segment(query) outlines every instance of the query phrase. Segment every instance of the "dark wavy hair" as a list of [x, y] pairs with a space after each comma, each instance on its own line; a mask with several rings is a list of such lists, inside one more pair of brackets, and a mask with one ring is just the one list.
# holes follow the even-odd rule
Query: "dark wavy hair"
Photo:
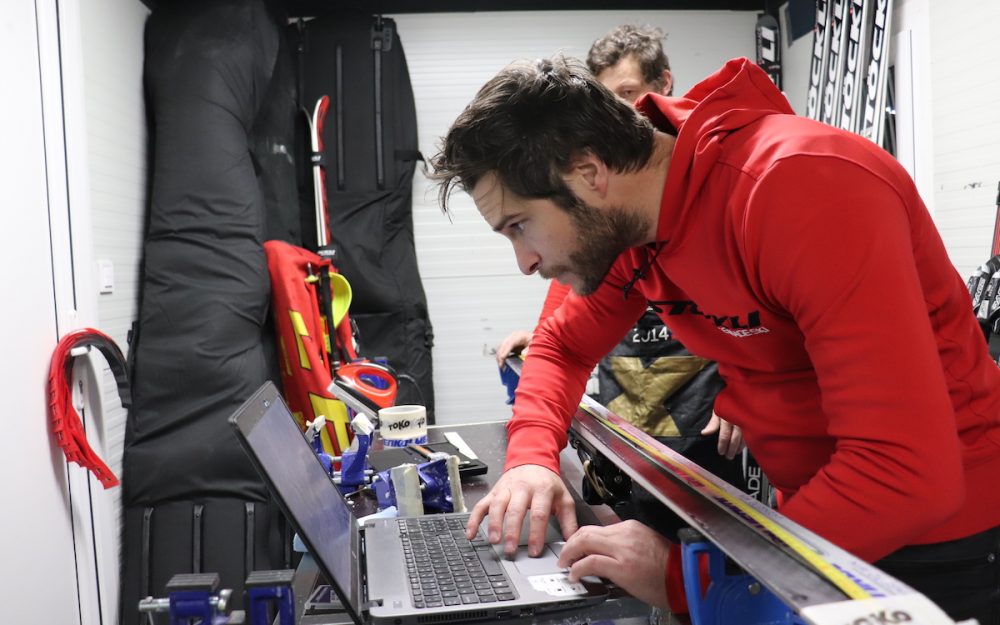
[[469, 193], [483, 175], [493, 172], [504, 188], [523, 197], [551, 199], [564, 209], [571, 210], [577, 201], [560, 176], [568, 170], [575, 155], [591, 153], [601, 159], [611, 170], [621, 172], [638, 170], [649, 160], [653, 147], [653, 126], [597, 81], [580, 61], [568, 57], [517, 62], [504, 69], [482, 87], [473, 100], [458, 117], [442, 140], [441, 149], [431, 160], [431, 178], [439, 182], [441, 208], [447, 214], [449, 196], [457, 185]]
[[661, 29], [648, 26], [624, 25], [616, 28], [606, 35], [594, 42], [587, 56], [587, 65], [595, 76], [618, 63], [624, 58], [630, 55], [635, 56], [645, 82], [653, 84], [658, 92], [663, 88], [663, 71], [670, 69], [669, 61], [661, 46], [665, 35]]

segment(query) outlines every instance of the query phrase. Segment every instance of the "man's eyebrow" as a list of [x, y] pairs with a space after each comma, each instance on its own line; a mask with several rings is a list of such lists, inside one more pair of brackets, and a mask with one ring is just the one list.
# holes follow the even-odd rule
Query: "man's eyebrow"
[[492, 226], [493, 231], [499, 233], [505, 228], [508, 223], [516, 217], [516, 215], [508, 214], [503, 215], [500, 221], [496, 226]]

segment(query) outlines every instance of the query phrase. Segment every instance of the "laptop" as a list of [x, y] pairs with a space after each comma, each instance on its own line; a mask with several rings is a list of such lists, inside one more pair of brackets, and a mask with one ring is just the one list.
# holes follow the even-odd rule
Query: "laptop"
[[275, 386], [268, 381], [229, 418], [239, 440], [355, 623], [382, 625], [421, 625], [432, 623], [513, 618], [595, 605], [607, 598], [610, 587], [593, 577], [571, 584], [556, 563], [561, 542], [548, 542], [541, 558], [530, 558], [522, 546], [513, 558], [502, 557], [498, 546], [488, 545], [481, 530], [474, 541], [465, 540], [464, 529], [469, 514], [440, 514], [417, 517], [368, 520], [360, 527], [347, 502], [322, 467]]

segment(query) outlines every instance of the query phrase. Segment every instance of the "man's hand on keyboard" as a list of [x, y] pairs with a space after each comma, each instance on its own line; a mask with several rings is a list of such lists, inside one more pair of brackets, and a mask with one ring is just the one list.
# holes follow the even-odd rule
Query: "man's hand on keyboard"
[[573, 499], [559, 475], [539, 465], [522, 465], [506, 471], [488, 494], [473, 507], [466, 529], [466, 536], [471, 539], [485, 516], [488, 514], [487, 539], [494, 544], [504, 541], [504, 554], [511, 555], [517, 550], [523, 519], [527, 513], [530, 519], [528, 546], [529, 555], [538, 556], [544, 545], [545, 534], [549, 516], [554, 514], [559, 521], [563, 536], [568, 539], [577, 529], [576, 514]]
[[608, 579], [623, 588], [635, 597], [649, 604], [668, 609], [665, 578], [670, 544], [666, 538], [634, 519], [607, 526], [585, 526], [575, 533], [564, 545], [559, 557], [559, 566], [569, 567], [569, 580], [574, 583], [584, 576], [594, 575]]

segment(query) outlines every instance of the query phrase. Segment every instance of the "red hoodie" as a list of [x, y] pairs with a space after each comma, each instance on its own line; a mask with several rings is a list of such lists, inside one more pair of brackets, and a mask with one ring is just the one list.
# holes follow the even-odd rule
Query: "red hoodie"
[[[874, 561], [903, 546], [957, 539], [1000, 524], [1000, 372], [990, 358], [963, 282], [951, 264], [934, 225], [909, 176], [892, 157], [864, 138], [797, 116], [759, 67], [737, 58], [679, 99], [649, 94], [636, 105], [662, 132], [678, 133], [661, 202], [656, 244], [623, 252], [598, 291], [587, 298], [572, 294], [536, 331], [518, 390], [509, 432], [508, 468], [531, 463], [558, 470], [558, 452], [565, 445], [567, 427], [593, 365], [619, 340], [649, 304], [655, 306], [678, 339], [694, 353], [717, 362], [727, 386], [716, 401], [716, 413], [742, 428], [748, 445], [768, 477], [784, 496], [782, 513], [863, 558]], [[653, 262], [623, 300], [623, 287], [650, 258]]]

